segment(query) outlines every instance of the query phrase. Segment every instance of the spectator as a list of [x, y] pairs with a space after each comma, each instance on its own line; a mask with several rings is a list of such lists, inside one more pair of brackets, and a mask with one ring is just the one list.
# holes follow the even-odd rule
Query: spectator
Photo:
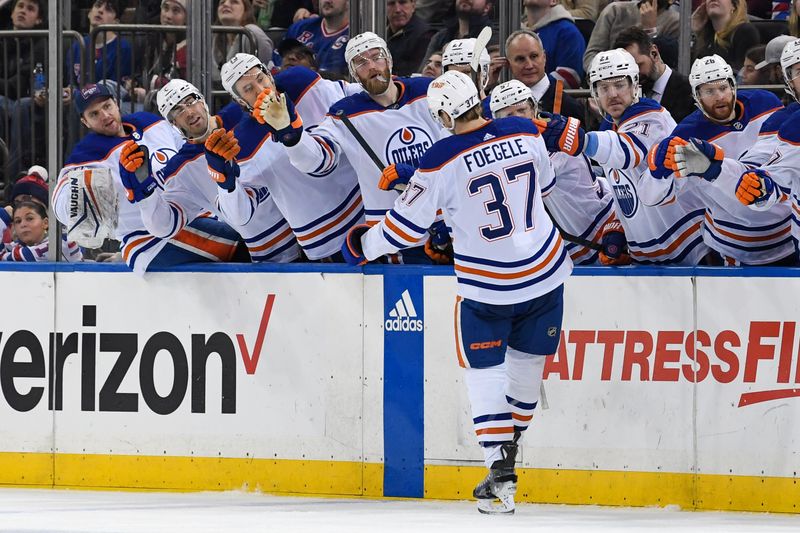
[[23, 201], [13, 207], [11, 218], [16, 241], [5, 245], [0, 251], [0, 261], [12, 261], [31, 262], [47, 260], [48, 247], [47, 242], [48, 218], [46, 209], [40, 204], [32, 201]]
[[[143, 103], [145, 111], [156, 112], [156, 106], [154, 101], [156, 92], [170, 80], [176, 78], [185, 79], [187, 71], [187, 45], [185, 32], [157, 34], [155, 42], [151, 42], [149, 47], [151, 58], [145, 65], [152, 65], [143, 79], [130, 80], [126, 85], [126, 89], [134, 102]], [[187, 5], [189, 0], [161, 0], [160, 24], [167, 26], [171, 25], [182, 26], [187, 24]]]
[[[121, 9], [119, 0], [95, 0], [88, 14], [90, 33], [83, 37], [86, 50], [94, 50], [94, 80], [111, 80], [118, 82], [124, 78], [130, 77], [132, 68], [132, 47], [128, 41], [117, 37], [116, 33], [109, 31], [99, 33], [94, 47], [90, 41], [91, 31], [97, 26], [109, 24], [118, 24]], [[74, 43], [69, 53], [67, 70], [70, 74], [72, 85], [79, 87], [81, 80], [81, 50], [78, 43]]]
[[759, 45], [749, 49], [746, 53], [744, 63], [739, 75], [741, 79], [740, 85], [763, 85], [768, 84], [768, 79], [767, 72], [757, 69], [756, 65], [764, 61], [766, 48], [766, 45]]
[[313, 9], [313, 5], [311, 0], [269, 0], [273, 5], [270, 21], [270, 27], [287, 28], [295, 22], [295, 16], [299, 11], [303, 14], [307, 13], [311, 16]]
[[228, 60], [238, 53], [242, 52], [256, 55], [265, 65], [272, 66], [273, 43], [260, 27], [255, 24], [254, 10], [251, 0], [220, 0], [217, 7], [217, 18], [216, 23], [223, 26], [245, 28], [255, 39], [256, 50], [252, 50], [250, 39], [247, 35], [236, 33], [215, 34], [213, 41], [213, 47], [214, 61], [218, 68], [212, 74], [214, 81], [220, 83], [219, 68]]
[[587, 46], [583, 59], [584, 70], [588, 71], [592, 59], [600, 52], [612, 49], [612, 44], [617, 35], [629, 27], [640, 25], [653, 39], [657, 36], [663, 38], [678, 39], [680, 24], [678, 12], [669, 8], [671, 0], [647, 0], [643, 1], [625, 1], [613, 2], [607, 5], [600, 14]]
[[[545, 72], [546, 54], [543, 48], [540, 36], [531, 30], [519, 30], [512, 33], [506, 40], [506, 55], [512, 78], [520, 81], [530, 88], [533, 98], [538, 102], [540, 111], [553, 112], [555, 97], [556, 80]], [[567, 94], [563, 94], [560, 114], [576, 118], [583, 121], [585, 113], [583, 106]]]
[[454, 14], [454, 4], [448, 0], [417, 0], [417, 6], [416, 11], [418, 16], [422, 19], [428, 22], [441, 21]]
[[800, 13], [800, 0], [792, 0], [792, 7], [790, 11], [789, 20], [789, 34], [795, 37], [800, 37], [800, 15], [797, 13]]
[[567, 10], [574, 19], [584, 19], [594, 21], [596, 21], [599, 12], [598, 9], [598, 0], [560, 0], [560, 4]]
[[546, 72], [555, 78], [564, 81], [568, 88], [579, 89], [583, 76], [583, 69], [581, 61], [585, 51], [585, 42], [580, 32], [574, 23], [574, 19], [562, 5], [552, 3], [552, 0], [524, 0], [523, 5], [525, 9], [526, 17], [525, 27], [539, 34], [546, 56]]
[[300, 42], [295, 39], [283, 39], [276, 50], [281, 59], [282, 70], [292, 66], [300, 65], [311, 69], [317, 72], [318, 68], [315, 54], [309, 47]]
[[[45, 117], [43, 109], [47, 101], [46, 92], [32, 93], [33, 70], [36, 64], [41, 64], [43, 69], [47, 67], [47, 39], [23, 37], [18, 39], [8, 39], [4, 41], [3, 52], [7, 62], [0, 70], [4, 78], [0, 83], [0, 135], [10, 148], [9, 175], [14, 177], [24, 165], [30, 165], [32, 161], [32, 148], [45, 146], [46, 140], [44, 133]], [[45, 0], [15, 0], [9, 19], [14, 30], [31, 30], [44, 28], [47, 16]], [[35, 132], [31, 128], [32, 121], [36, 124]], [[36, 141], [31, 137], [36, 132]], [[32, 102], [37, 105], [32, 109]], [[42, 157], [45, 150], [40, 150]]]
[[656, 101], [669, 111], [675, 121], [679, 122], [694, 111], [695, 107], [687, 95], [691, 94], [691, 87], [687, 77], [673, 70], [662, 61], [658, 47], [644, 30], [634, 26], [622, 32], [614, 42], [613, 48], [624, 48], [633, 56], [639, 68], [639, 79], [643, 95]]
[[[13, 208], [26, 204], [38, 205], [42, 210], [33, 209], [39, 211], [41, 216], [46, 219], [46, 210], [49, 203], [49, 190], [47, 182], [48, 173], [42, 166], [34, 166], [27, 170], [27, 175], [17, 180], [11, 189], [10, 195], [10, 205], [0, 212], [0, 231], [3, 235], [2, 243], [5, 250], [14, 249], [13, 241], [12, 228], [17, 232], [17, 237], [21, 237], [19, 228], [15, 228]], [[28, 251], [33, 253], [34, 260], [47, 260], [47, 245], [31, 250], [26, 250], [22, 248], [11, 252], [12, 257], [3, 258], [7, 260], [31, 260]], [[68, 242], [64, 236], [62, 240], [62, 253], [64, 258], [69, 261], [81, 261], [82, 257], [80, 249], [75, 242]], [[41, 241], [33, 244], [42, 244]], [[22, 235], [26, 240], [27, 235]]]
[[425, 53], [425, 57], [430, 57], [435, 50], [443, 50], [449, 42], [455, 39], [472, 38], [477, 37], [482, 29], [486, 26], [491, 26], [492, 22], [489, 16], [492, 6], [492, 0], [454, 0], [455, 6], [455, 17], [445, 20], [445, 27], [433, 36]]
[[421, 75], [424, 76], [435, 78], [439, 76], [443, 73], [442, 60], [442, 51], [436, 50], [427, 58], [421, 71]]
[[348, 74], [348, 67], [344, 55], [345, 48], [349, 37], [349, 0], [320, 0], [320, 17], [310, 18], [298, 21], [290, 26], [285, 38], [295, 39], [309, 47], [315, 53], [320, 70], [332, 72], [344, 76]]
[[760, 38], [758, 30], [755, 26], [747, 21], [747, 4], [741, 0], [707, 0], [693, 12], [691, 23], [696, 40], [692, 48], [692, 59], [718, 54], [737, 72], [742, 67], [746, 51], [760, 43]]
[[428, 24], [417, 16], [415, 12], [416, 6], [416, 0], [387, 0], [386, 5], [387, 25], [386, 38], [388, 47], [393, 59], [393, 74], [400, 76], [408, 76], [415, 72], [424, 57], [428, 42], [435, 32]]
[[763, 60], [754, 66], [756, 70], [764, 73], [768, 84], [783, 85], [784, 79], [781, 67], [781, 55], [786, 44], [795, 40], [795, 38], [787, 35], [780, 35], [770, 40], [766, 46]]

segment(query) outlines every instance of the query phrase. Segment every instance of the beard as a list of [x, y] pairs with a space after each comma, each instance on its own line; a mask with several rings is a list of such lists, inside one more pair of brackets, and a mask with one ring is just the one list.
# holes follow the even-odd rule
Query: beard
[[376, 76], [363, 80], [359, 80], [366, 91], [371, 95], [379, 95], [385, 93], [392, 81], [390, 72], [388, 66], [384, 71], [384, 72]]
[[647, 96], [651, 94], [655, 84], [655, 80], [652, 79], [648, 76], [640, 76], [640, 82], [643, 95]]

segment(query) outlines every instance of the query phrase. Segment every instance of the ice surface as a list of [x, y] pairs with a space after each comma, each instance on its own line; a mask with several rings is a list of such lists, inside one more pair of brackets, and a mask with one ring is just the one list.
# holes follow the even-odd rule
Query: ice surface
[[742, 532], [747, 531], [800, 531], [800, 516], [792, 515], [717, 512], [695, 512], [670, 509], [518, 504], [515, 516], [486, 516], [478, 514], [474, 502], [286, 497], [243, 492], [194, 493], [108, 492], [77, 490], [16, 489], [0, 488], [0, 532], [112, 533], [189, 532], [197, 533], [258, 532], [417, 532], [428, 531], [439, 533], [458, 532], [507, 533], [545, 531], [567, 532], [698, 531]]

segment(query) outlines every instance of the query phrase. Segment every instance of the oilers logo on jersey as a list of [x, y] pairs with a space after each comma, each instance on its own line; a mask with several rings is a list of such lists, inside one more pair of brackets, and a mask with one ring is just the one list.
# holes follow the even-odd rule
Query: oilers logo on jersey
[[390, 136], [387, 142], [385, 154], [385, 159], [389, 164], [393, 164], [403, 163], [418, 167], [420, 158], [433, 143], [431, 137], [423, 128], [414, 126], [400, 128]]
[[163, 147], [150, 152], [150, 165], [151, 169], [155, 169], [155, 175], [161, 183], [165, 183], [164, 169], [168, 161], [177, 154], [177, 150], [170, 148]]
[[612, 183], [612, 188], [619, 204], [620, 210], [626, 218], [632, 218], [638, 210], [639, 202], [635, 187], [631, 179], [622, 171], [615, 169], [611, 171]]

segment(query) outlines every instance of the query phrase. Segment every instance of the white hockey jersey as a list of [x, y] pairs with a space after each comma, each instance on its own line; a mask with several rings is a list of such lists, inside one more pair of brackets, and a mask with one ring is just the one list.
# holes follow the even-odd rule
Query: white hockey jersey
[[[782, 208], [789, 205], [792, 212], [792, 233], [796, 246], [800, 241], [800, 110], [798, 110], [783, 122], [777, 134], [777, 144], [770, 158], [761, 168], [768, 172], [780, 190], [776, 192], [775, 197], [763, 207], [771, 209]], [[751, 206], [755, 213], [762, 211], [756, 206]]]
[[455, 266], [459, 294], [465, 298], [491, 304], [511, 304], [527, 301], [547, 293], [561, 285], [571, 272], [572, 264], [561, 237], [546, 212], [542, 201], [540, 183], [552, 181], [552, 170], [546, 149], [535, 125], [528, 119], [511, 117], [492, 121], [469, 133], [449, 137], [434, 144], [420, 160], [420, 167], [384, 219], [368, 231], [362, 239], [364, 252], [369, 260], [415, 245], [434, 221], [440, 208], [447, 225], [452, 228]]
[[131, 139], [149, 149], [151, 169], [160, 187], [164, 186], [163, 177], [159, 172], [171, 157], [177, 153], [183, 142], [176, 130], [165, 121], [153, 114], [144, 112], [138, 112], [122, 117], [127, 137], [111, 137], [94, 133], [90, 133], [77, 144], [60, 173], [52, 195], [55, 214], [59, 221], [65, 224], [68, 222], [69, 194], [66, 175], [70, 170], [82, 168], [108, 168], [116, 178], [115, 183], [119, 200], [119, 215], [116, 238], [121, 241], [121, 250], [124, 260], [133, 271], [141, 274], [145, 272], [150, 262], [167, 243], [167, 241], [150, 235], [145, 228], [139, 209], [127, 200], [127, 194], [119, 177], [119, 158], [122, 144]]
[[397, 103], [385, 108], [376, 102], [364, 91], [337, 102], [331, 107], [325, 120], [316, 128], [303, 135], [300, 142], [289, 150], [291, 161], [299, 169], [306, 172], [335, 167], [344, 153], [357, 174], [363, 197], [367, 223], [376, 224], [394, 204], [398, 194], [394, 191], [383, 191], [378, 188], [379, 179], [382, 171], [353, 136], [341, 119], [341, 115], [347, 116], [381, 161], [384, 167], [394, 163], [403, 163], [418, 166], [420, 158], [436, 141], [450, 134], [430, 116], [427, 103], [427, 88], [432, 79], [421, 77], [417, 78], [394, 78], [400, 87], [400, 95]]
[[186, 143], [162, 171], [166, 186], [161, 194], [154, 194], [138, 203], [145, 225], [150, 233], [163, 239], [172, 239], [198, 215], [209, 212], [232, 227], [245, 241], [253, 262], [290, 262], [299, 257], [299, 248], [290, 227], [279, 211], [266, 187], [256, 192], [261, 196], [258, 208], [247, 225], [239, 226], [225, 216], [219, 208], [218, 195], [248, 195], [243, 186], [229, 193], [219, 188], [209, 175], [204, 147], [200, 145]]
[[646, 190], [653, 179], [647, 167], [646, 155], [651, 146], [665, 138], [675, 128], [675, 123], [668, 111], [655, 101], [647, 98], [642, 98], [626, 110], [616, 125], [607, 120], [601, 125], [601, 131], [587, 133], [587, 145], [590, 141], [597, 143], [596, 153], [591, 157], [602, 166], [614, 197], [618, 217], [624, 228], [631, 258], [638, 264], [663, 264], [696, 265], [709, 251], [703, 243], [701, 231], [703, 206], [699, 198], [684, 195], [667, 204], [655, 205], [659, 201], [651, 202]]
[[674, 129], [673, 134], [687, 140], [693, 137], [713, 142], [722, 148], [726, 157], [720, 176], [712, 183], [699, 177], [677, 178], [673, 175], [660, 181], [662, 189], [672, 188], [671, 193], [664, 196], [662, 203], [670, 202], [675, 196], [679, 199], [684, 195], [698, 195], [706, 206], [703, 221], [703, 239], [706, 244], [721, 255], [726, 265], [760, 265], [777, 261], [793, 253], [794, 247], [791, 236], [790, 208], [788, 204], [763, 212], [753, 211], [739, 202], [735, 195], [736, 184], [742, 172], [746, 169], [744, 161], [749, 157], [754, 162], [764, 159], [763, 152], [769, 149], [756, 148], [761, 142], [768, 146], [775, 143], [768, 135], [761, 136], [762, 127], [771, 114], [780, 108], [780, 101], [770, 92], [758, 90], [740, 91], [737, 100], [737, 117], [733, 122], [723, 125], [710, 121], [698, 110], [687, 117]]
[[[613, 196], [605, 179], [595, 177], [588, 159], [584, 156], [573, 157], [561, 152], [549, 154], [554, 171], [553, 179], [549, 183], [541, 181], [541, 188], [543, 201], [554, 221], [562, 230], [574, 236], [599, 244], [601, 242], [603, 226], [616, 217], [613, 207]], [[597, 263], [599, 252], [583, 245], [566, 241], [565, 245], [574, 264], [585, 265]]]

